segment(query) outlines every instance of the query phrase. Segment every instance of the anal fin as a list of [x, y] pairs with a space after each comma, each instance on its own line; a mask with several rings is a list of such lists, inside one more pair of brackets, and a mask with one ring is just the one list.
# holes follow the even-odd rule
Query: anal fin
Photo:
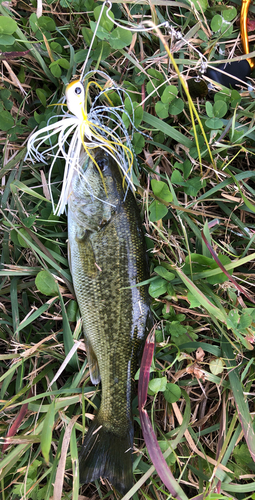
[[93, 349], [91, 345], [87, 339], [85, 339], [86, 348], [89, 366], [90, 375], [91, 381], [94, 385], [97, 385], [100, 381], [101, 377], [100, 376], [99, 368], [97, 358]]

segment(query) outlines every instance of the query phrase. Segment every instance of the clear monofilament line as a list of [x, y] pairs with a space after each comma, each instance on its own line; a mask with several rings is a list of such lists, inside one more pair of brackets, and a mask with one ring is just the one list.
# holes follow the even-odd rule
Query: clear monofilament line
[[82, 81], [84, 77], [84, 75], [88, 61], [91, 50], [94, 42], [95, 38], [100, 22], [103, 12], [105, 5], [106, 7], [107, 2], [105, 1], [102, 6], [96, 26], [91, 41], [86, 58], [84, 63], [82, 69], [80, 77], [80, 81]]

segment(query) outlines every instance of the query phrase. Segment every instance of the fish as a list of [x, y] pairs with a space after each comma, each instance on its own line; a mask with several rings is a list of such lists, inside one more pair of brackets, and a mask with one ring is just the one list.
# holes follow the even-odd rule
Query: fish
[[142, 352], [145, 340], [152, 326], [152, 320], [148, 290], [145, 284], [136, 286], [149, 278], [149, 273], [144, 235], [139, 210], [132, 189], [127, 189], [119, 166], [109, 152], [97, 147], [81, 153], [80, 163], [82, 171], [74, 172], [68, 202], [68, 240], [70, 267], [75, 292], [83, 322], [83, 327], [91, 381], [96, 385], [101, 381], [102, 391], [100, 407], [85, 436], [79, 458], [80, 483], [88, 483], [101, 478], [107, 478], [120, 494], [124, 495], [133, 485], [132, 463], [133, 459], [133, 439], [134, 435], [131, 405], [133, 381]]

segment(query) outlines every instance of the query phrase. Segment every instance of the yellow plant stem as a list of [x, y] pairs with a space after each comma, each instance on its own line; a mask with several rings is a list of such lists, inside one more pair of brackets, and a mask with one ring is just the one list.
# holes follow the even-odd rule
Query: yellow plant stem
[[199, 161], [201, 170], [202, 170], [202, 162], [200, 150], [199, 146], [197, 133], [195, 125], [194, 116], [195, 115], [199, 125], [207, 147], [213, 167], [217, 169], [205, 132], [197, 111], [191, 98], [186, 83], [181, 74], [172, 54], [166, 42], [164, 37], [158, 28], [152, 23], [148, 23], [153, 26], [157, 33], [167, 53], [180, 80], [182, 86], [187, 97], [189, 106], [192, 125], [194, 131], [194, 135], [199, 157]]

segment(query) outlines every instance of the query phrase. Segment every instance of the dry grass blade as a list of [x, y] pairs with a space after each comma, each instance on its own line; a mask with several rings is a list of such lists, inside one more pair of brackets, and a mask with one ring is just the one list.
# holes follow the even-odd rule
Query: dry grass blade
[[54, 500], [61, 500], [63, 491], [63, 486], [65, 470], [66, 461], [67, 453], [69, 447], [71, 436], [72, 430], [79, 416], [74, 416], [69, 423], [66, 428], [63, 440], [60, 459], [57, 469], [55, 481], [54, 486], [54, 492], [53, 496]]

